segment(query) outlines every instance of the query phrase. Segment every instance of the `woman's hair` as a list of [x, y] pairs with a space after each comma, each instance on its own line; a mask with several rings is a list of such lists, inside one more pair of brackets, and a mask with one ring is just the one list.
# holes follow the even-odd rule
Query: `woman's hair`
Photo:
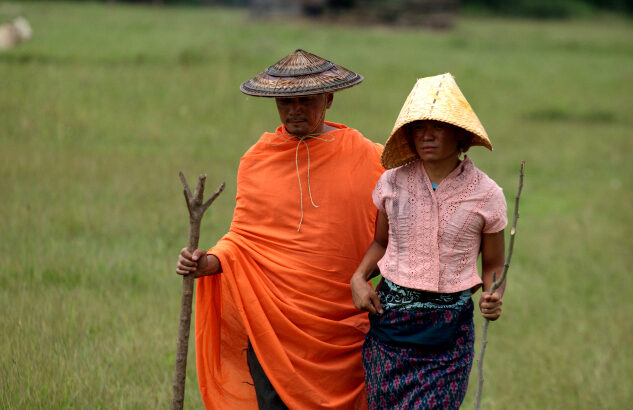
[[470, 132], [460, 127], [454, 126], [456, 130], [455, 132], [455, 136], [458, 142], [457, 148], [460, 155], [466, 153], [473, 144], [474, 135]]
[[[452, 126], [455, 130], [455, 137], [458, 141], [457, 148], [460, 155], [467, 152], [473, 144], [474, 135], [470, 132], [460, 127], [447, 123], [443, 123], [450, 126]], [[417, 151], [413, 142], [411, 130], [416, 121], [414, 121], [405, 125], [405, 137], [410, 149], [413, 153], [417, 155]]]

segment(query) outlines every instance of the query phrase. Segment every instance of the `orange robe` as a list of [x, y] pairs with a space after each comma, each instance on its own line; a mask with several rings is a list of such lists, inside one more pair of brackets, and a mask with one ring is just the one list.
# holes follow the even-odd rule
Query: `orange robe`
[[246, 361], [246, 346], [249, 338], [266, 374], [285, 404], [292, 409], [351, 409], [366, 407], [361, 348], [368, 326], [367, 315], [353, 307], [349, 281], [372, 240], [377, 212], [371, 197], [374, 186], [384, 170], [380, 164], [381, 145], [367, 140], [357, 131], [340, 124], [326, 123], [338, 129], [318, 137], [305, 139], [306, 144], [287, 134], [283, 126], [274, 133], [265, 133], [242, 157], [238, 173], [236, 205], [230, 231], [209, 251], [219, 258], [224, 273], [198, 279], [195, 326], [198, 377], [201, 394], [207, 408], [230, 409], [257, 408], [255, 393]]

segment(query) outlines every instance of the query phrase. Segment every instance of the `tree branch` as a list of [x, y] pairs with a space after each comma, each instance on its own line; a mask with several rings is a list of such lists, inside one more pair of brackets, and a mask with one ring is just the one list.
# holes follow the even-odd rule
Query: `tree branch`
[[[193, 274], [183, 276], [183, 286], [181, 302], [181, 309], [174, 381], [173, 388], [172, 410], [182, 410], [184, 403], [184, 397], [187, 359], [188, 345], [191, 317], [194, 282], [195, 278]], [[209, 200], [203, 204], [203, 197], [206, 178], [206, 175], [200, 175], [198, 181], [194, 194], [192, 194], [183, 172], [179, 172], [180, 179], [184, 187], [184, 194], [190, 218], [190, 225], [188, 245], [188, 250], [191, 252], [195, 251], [198, 247], [200, 231], [200, 226], [203, 214], [224, 189], [225, 185], [223, 182]]]
[[223, 182], [209, 199], [204, 203], [202, 207], [203, 211], [202, 212], [206, 211], [209, 207], [215, 200], [225, 188], [225, 183]]
[[189, 198], [192, 196], [191, 193], [189, 186], [187, 183], [186, 179], [182, 171], [179, 171], [179, 176], [184, 187], [185, 192], [185, 196], [187, 203], [189, 202]]
[[[517, 193], [515, 198], [514, 211], [512, 226], [510, 233], [510, 237], [508, 250], [503, 270], [501, 275], [498, 280], [495, 280], [496, 273], [493, 273], [493, 283], [489, 291], [491, 295], [502, 285], [506, 278], [512, 256], [517, 223], [519, 216], [519, 201], [521, 192], [523, 187], [524, 169], [525, 161], [522, 161], [520, 169], [519, 182]], [[475, 410], [480, 410], [481, 399], [484, 379], [483, 372], [483, 363], [486, 345], [487, 345], [487, 333], [490, 320], [486, 318], [484, 321], [482, 331], [482, 339], [479, 353], [477, 361], [478, 363], [478, 385], [475, 402]]]

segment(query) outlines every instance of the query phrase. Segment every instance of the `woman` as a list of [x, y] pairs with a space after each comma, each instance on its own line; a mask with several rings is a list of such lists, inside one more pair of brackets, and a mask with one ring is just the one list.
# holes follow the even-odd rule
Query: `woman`
[[[492, 150], [487, 134], [449, 73], [418, 80], [402, 109], [382, 154], [382, 163], [387, 170], [380, 178], [372, 195], [379, 212], [375, 238], [351, 280], [352, 295], [357, 308], [369, 311], [371, 327], [362, 346], [369, 408], [459, 408], [465, 395], [474, 352], [473, 303], [470, 296], [484, 285], [478, 308], [486, 319], [495, 320], [501, 315], [503, 286], [492, 295], [487, 292], [493, 281], [493, 273], [501, 274], [504, 262], [504, 229], [507, 223], [505, 198], [500, 187], [474, 165], [468, 157], [460, 158], [471, 146], [480, 145]], [[367, 281], [378, 266], [383, 277], [376, 291]], [[478, 276], [477, 261], [480, 252], [482, 256], [482, 278]]]

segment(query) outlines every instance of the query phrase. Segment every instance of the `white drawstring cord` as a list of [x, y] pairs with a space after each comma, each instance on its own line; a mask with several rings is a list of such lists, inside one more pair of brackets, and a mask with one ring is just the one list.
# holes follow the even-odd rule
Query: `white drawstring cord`
[[[331, 142], [335, 139], [332, 135], [325, 133], [327, 134], [310, 134], [303, 136], [296, 136], [289, 134], [281, 134], [273, 139], [269, 144], [274, 147], [284, 144], [294, 138], [298, 139], [295, 154], [295, 164], [300, 192], [300, 202], [301, 216], [297, 232], [299, 232], [301, 227], [304, 215], [302, 187], [298, 163], [298, 153], [300, 144], [302, 143], [306, 146], [308, 164], [307, 175], [308, 191], [311, 203], [313, 207], [318, 208], [319, 206], [315, 204], [311, 193], [310, 178], [310, 157], [309, 146], [305, 140], [309, 138], [316, 139], [326, 142]], [[273, 143], [277, 138], [286, 136], [288, 137], [281, 142], [277, 143]], [[321, 138], [326, 135], [332, 139]]]

